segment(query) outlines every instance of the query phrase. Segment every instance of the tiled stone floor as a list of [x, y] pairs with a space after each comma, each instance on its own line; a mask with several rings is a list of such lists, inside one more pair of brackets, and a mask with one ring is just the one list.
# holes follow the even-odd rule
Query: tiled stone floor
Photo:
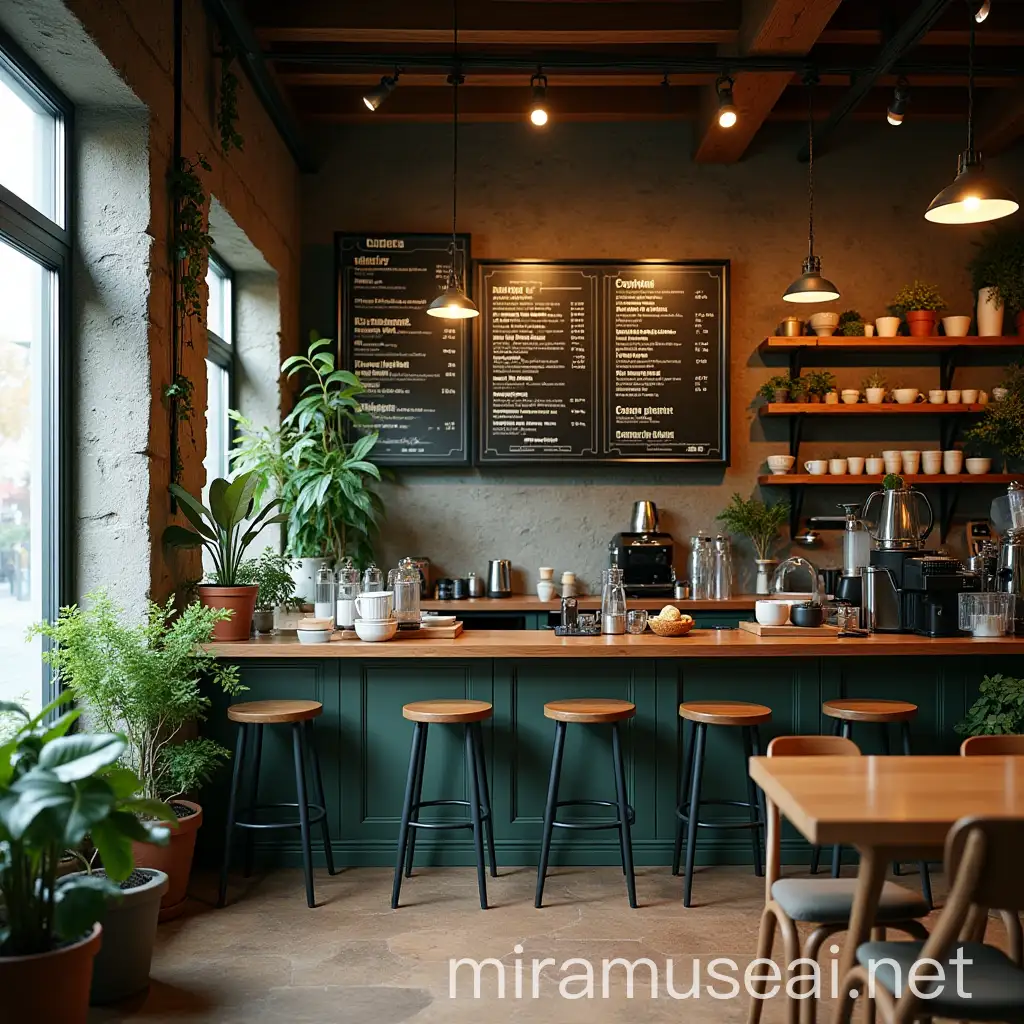
[[[402, 1024], [541, 1022], [548, 1024], [617, 1024], [621, 1022], [745, 1022], [747, 999], [715, 1000], [705, 995], [683, 1002], [666, 995], [664, 976], [666, 960], [673, 958], [676, 990], [688, 990], [694, 956], [706, 966], [713, 957], [732, 957], [741, 970], [754, 954], [764, 884], [747, 869], [716, 867], [701, 870], [695, 879], [695, 908], [682, 909], [680, 883], [663, 867], [638, 871], [639, 910], [628, 908], [621, 871], [609, 868], [556, 868], [548, 881], [544, 910], [534, 910], [532, 899], [535, 876], [531, 868], [504, 868], [499, 879], [489, 879], [491, 910], [479, 911], [473, 869], [421, 869], [404, 885], [402, 909], [389, 910], [390, 872], [382, 869], [347, 869], [332, 878], [317, 871], [317, 909], [306, 909], [300, 872], [289, 870], [233, 882], [228, 907], [213, 909], [213, 879], [196, 878], [187, 915], [160, 927], [150, 991], [132, 1004], [93, 1010], [89, 1024]], [[539, 975], [538, 998], [532, 998], [531, 961], [549, 957], [561, 964], [572, 956], [595, 963], [597, 985], [594, 999], [567, 1000], [559, 995], [559, 980], [583, 969], [545, 966]], [[468, 970], [454, 1000], [449, 993], [449, 957], [497, 958], [507, 965], [506, 997], [499, 1000], [493, 971], [475, 1000]], [[601, 992], [601, 960], [620, 956], [632, 961], [649, 956], [661, 973], [658, 999], [650, 996], [649, 973], [639, 971], [633, 997], [628, 999], [623, 969], [612, 973], [606, 999]], [[779, 1000], [766, 1004], [762, 1021], [774, 1024], [785, 1017]], [[514, 964], [523, 960], [523, 998], [514, 998]], [[944, 877], [934, 874], [937, 898], [944, 893]], [[831, 1006], [821, 1006], [819, 1020], [831, 1020]]]

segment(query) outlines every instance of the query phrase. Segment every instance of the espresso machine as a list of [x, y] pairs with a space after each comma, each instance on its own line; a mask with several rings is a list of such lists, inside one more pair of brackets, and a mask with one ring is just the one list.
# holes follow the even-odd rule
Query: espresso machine
[[614, 534], [609, 546], [611, 568], [621, 568], [626, 595], [630, 597], [672, 597], [675, 580], [673, 564], [674, 542], [670, 534], [659, 531], [657, 506], [652, 502], [640, 501], [634, 504], [631, 531]]
[[991, 514], [994, 525], [1003, 535], [999, 550], [995, 585], [998, 590], [1015, 596], [1015, 605], [1013, 615], [1013, 632], [1017, 635], [1024, 635], [1024, 486], [1015, 481], [1009, 485], [1007, 494], [994, 500], [991, 509]]

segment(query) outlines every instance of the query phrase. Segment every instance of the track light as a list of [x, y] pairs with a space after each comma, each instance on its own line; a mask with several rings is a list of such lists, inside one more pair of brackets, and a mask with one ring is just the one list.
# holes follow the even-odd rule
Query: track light
[[979, 24], [985, 21], [989, 15], [991, 10], [991, 4], [990, 0], [982, 0], [982, 1], [974, 12], [974, 19]]
[[382, 76], [379, 85], [369, 90], [362, 98], [365, 105], [370, 111], [376, 111], [392, 92], [399, 77], [399, 72], [396, 70], [393, 76]]
[[900, 77], [895, 88], [894, 97], [887, 110], [887, 122], [892, 125], [899, 125], [903, 123], [906, 108], [909, 101], [910, 93], [909, 83], [906, 78]]
[[728, 129], [732, 127], [737, 123], [738, 117], [737, 111], [733, 101], [733, 78], [723, 74], [716, 82], [716, 90], [718, 98], [718, 105], [717, 122], [720, 127]]
[[548, 123], [548, 114], [546, 100], [547, 78], [542, 73], [538, 72], [531, 77], [532, 100], [529, 115], [531, 123], [540, 128]]

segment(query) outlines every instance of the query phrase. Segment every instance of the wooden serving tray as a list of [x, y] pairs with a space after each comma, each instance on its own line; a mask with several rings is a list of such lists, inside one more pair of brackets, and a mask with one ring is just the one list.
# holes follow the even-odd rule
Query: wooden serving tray
[[[437, 638], [442, 639], [456, 639], [463, 631], [463, 624], [460, 620], [451, 625], [443, 626], [424, 627], [414, 630], [398, 630], [392, 640]], [[333, 641], [344, 640], [360, 640], [354, 629], [336, 632], [332, 639]]]
[[818, 627], [801, 627], [788, 624], [779, 626], [763, 625], [755, 621], [739, 621], [739, 629], [758, 636], [769, 637], [774, 636], [811, 637], [837, 636], [840, 627], [832, 625], [825, 625]]

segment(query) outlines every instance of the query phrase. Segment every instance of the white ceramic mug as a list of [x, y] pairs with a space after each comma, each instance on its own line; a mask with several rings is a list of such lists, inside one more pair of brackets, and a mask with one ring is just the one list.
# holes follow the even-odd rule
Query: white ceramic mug
[[902, 472], [902, 455], [900, 451], [894, 450], [886, 450], [882, 452], [882, 457], [884, 465], [884, 469], [887, 474], [893, 473], [898, 474]]
[[848, 463], [846, 458], [833, 458], [829, 460], [829, 473], [832, 475], [846, 475], [848, 468]]
[[930, 390], [928, 394], [928, 399], [931, 404], [944, 404], [946, 399], [946, 391], [937, 389], [935, 390]]
[[360, 618], [371, 620], [385, 620], [390, 618], [393, 610], [393, 593], [389, 591], [371, 591], [359, 593], [355, 601], [355, 610]]
[[961, 394], [963, 404], [975, 404], [978, 402], [979, 394], [978, 389], [962, 389]]
[[943, 472], [950, 475], [954, 475], [958, 474], [962, 471], [963, 463], [963, 452], [960, 450], [945, 450], [943, 453]]
[[914, 475], [919, 472], [921, 455], [920, 450], [904, 450], [901, 452], [902, 472], [908, 475]]
[[940, 473], [942, 469], [943, 459], [943, 454], [941, 450], [928, 450], [921, 453], [921, 463], [923, 472], [927, 475], [935, 475]]
[[805, 471], [811, 475], [827, 475], [829, 464], [827, 460], [822, 459], [820, 460], [812, 460], [805, 462], [804, 467]]
[[924, 399], [919, 390], [915, 388], [900, 388], [892, 390], [892, 394], [897, 404], [913, 404]]
[[860, 397], [860, 391], [853, 389], [844, 389], [841, 393], [842, 402], [845, 404], [858, 404]]
[[879, 317], [875, 321], [878, 337], [896, 337], [900, 323], [900, 318], [893, 316]]
[[867, 457], [864, 461], [864, 467], [867, 474], [872, 475], [878, 475], [882, 474], [885, 467], [885, 462], [883, 458], [879, 457]]
[[946, 390], [946, 401], [950, 404], [960, 404], [961, 400], [961, 391], [957, 389]]
[[865, 467], [865, 459], [862, 457], [848, 457], [847, 460], [849, 474], [857, 476], [863, 474]]

